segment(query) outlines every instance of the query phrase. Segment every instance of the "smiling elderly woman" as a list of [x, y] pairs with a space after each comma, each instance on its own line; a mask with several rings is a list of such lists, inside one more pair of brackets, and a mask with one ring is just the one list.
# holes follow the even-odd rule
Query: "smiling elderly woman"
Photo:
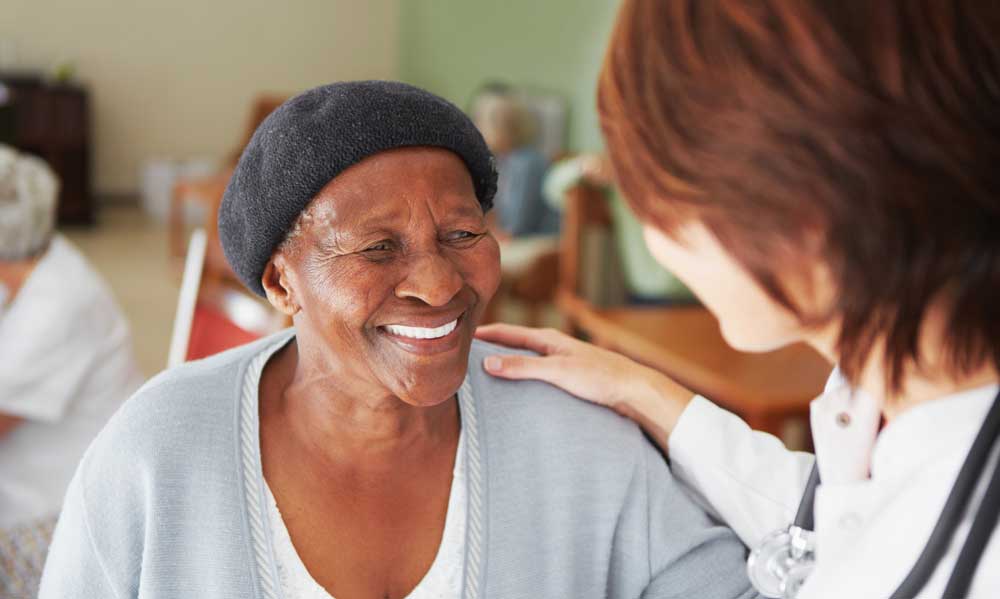
[[227, 258], [247, 285], [294, 319], [294, 330], [159, 375], [126, 404], [90, 448], [71, 485], [43, 579], [42, 599], [110, 597], [178, 598], [591, 597], [742, 597], [749, 593], [742, 565], [744, 550], [730, 531], [713, 525], [674, 482], [664, 462], [629, 421], [542, 384], [502, 382], [468, 366], [498, 348], [473, 344], [474, 325], [499, 284], [498, 246], [484, 224], [496, 184], [491, 157], [476, 129], [456, 107], [426, 92], [399, 83], [359, 82], [322, 86], [290, 100], [261, 125], [239, 163], [220, 212], [220, 232]]

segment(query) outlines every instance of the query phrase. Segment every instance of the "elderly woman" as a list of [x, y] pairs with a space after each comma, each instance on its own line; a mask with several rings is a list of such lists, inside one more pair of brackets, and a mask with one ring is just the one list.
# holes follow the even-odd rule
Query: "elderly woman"
[[712, 524], [672, 479], [663, 460], [630, 422], [601, 408], [584, 404], [545, 384], [501, 382], [467, 366], [498, 350], [473, 343], [474, 325], [498, 285], [498, 249], [484, 222], [496, 186], [491, 154], [463, 112], [436, 96], [400, 83], [356, 82], [320, 86], [289, 101], [262, 123], [239, 162], [220, 211], [221, 238], [227, 257], [246, 285], [294, 319], [294, 330], [164, 373], [129, 400], [90, 448], [67, 495], [42, 584], [42, 599], [110, 597], [176, 598], [591, 597], [743, 597], [750, 591], [741, 564], [745, 550], [730, 531]]
[[35, 595], [48, 543], [66, 488], [85, 449], [111, 415], [142, 381], [133, 357], [128, 325], [106, 286], [72, 244], [53, 232], [58, 181], [45, 162], [0, 144], [0, 597], [26, 597]]

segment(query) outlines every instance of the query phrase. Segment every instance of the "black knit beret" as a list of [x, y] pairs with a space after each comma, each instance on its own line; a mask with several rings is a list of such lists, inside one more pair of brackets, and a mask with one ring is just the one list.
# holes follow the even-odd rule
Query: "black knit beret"
[[330, 180], [346, 169], [372, 155], [395, 148], [411, 146], [428, 146], [448, 149], [462, 158], [470, 173], [478, 200], [485, 211], [491, 209], [497, 178], [493, 157], [479, 131], [460, 109], [440, 97], [404, 83], [382, 81], [340, 82], [315, 88], [288, 100], [262, 122], [245, 148], [225, 192], [219, 212], [219, 235], [226, 258], [243, 283], [258, 295], [264, 295], [261, 279], [266, 263], [308, 204]]

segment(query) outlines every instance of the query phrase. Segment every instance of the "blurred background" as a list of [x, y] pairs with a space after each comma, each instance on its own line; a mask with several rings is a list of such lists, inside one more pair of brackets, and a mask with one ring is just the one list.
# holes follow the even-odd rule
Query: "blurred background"
[[[172, 200], [181, 204], [182, 220], [189, 225], [202, 224], [209, 198], [197, 197], [208, 190], [186, 189], [187, 198], [173, 198], [175, 184], [205, 178], [229, 167], [269, 104], [319, 84], [348, 79], [399, 79], [428, 89], [465, 108], [485, 83], [498, 82], [547, 95], [556, 112], [549, 154], [600, 150], [601, 144], [594, 108], [594, 83], [616, 6], [613, 0], [493, 2], [446, 0], [296, 0], [278, 5], [260, 0], [201, 2], [182, 0], [171, 2], [97, 0], [86, 4], [64, 0], [5, 0], [0, 28], [0, 83], [7, 89], [0, 102], [0, 141], [40, 156], [53, 166], [63, 183], [59, 223], [110, 283], [132, 324], [138, 356], [146, 375], [164, 367], [179, 281], [171, 275], [168, 225]], [[187, 236], [177, 237], [175, 250], [185, 251]]]
[[502, 243], [504, 283], [488, 319], [559, 327], [662, 369], [738, 411], [758, 427], [796, 437], [787, 425], [803, 417], [828, 368], [802, 347], [751, 357], [725, 347], [715, 322], [678, 281], [654, 263], [642, 243], [637, 222], [617, 192], [602, 146], [595, 107], [596, 79], [617, 7], [615, 0], [507, 0], [293, 0], [282, 3], [242, 0], [152, 2], [108, 0], [4, 0], [0, 34], [0, 142], [43, 158], [59, 177], [58, 227], [107, 283], [131, 328], [135, 357], [147, 378], [171, 364], [209, 354], [288, 324], [233, 282], [215, 238], [215, 212], [233, 164], [257, 124], [284, 99], [313, 86], [346, 79], [398, 79], [440, 94], [469, 112], [496, 153], [501, 181], [492, 227]]

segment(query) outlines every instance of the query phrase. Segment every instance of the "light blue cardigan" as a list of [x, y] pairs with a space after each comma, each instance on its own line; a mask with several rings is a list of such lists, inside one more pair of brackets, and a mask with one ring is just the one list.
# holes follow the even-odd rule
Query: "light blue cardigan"
[[[483, 374], [480, 364], [485, 354], [499, 349], [478, 343], [473, 346], [468, 376], [459, 393], [462, 423], [467, 436], [468, 524], [464, 598], [730, 598], [753, 596], [744, 573], [744, 548], [730, 530], [713, 524], [672, 478], [663, 460], [632, 423], [607, 410], [584, 403], [544, 384], [504, 382]], [[42, 579], [41, 599], [147, 598], [152, 599], [279, 599], [273, 543], [265, 514], [256, 399], [241, 401], [244, 374], [251, 359], [270, 344], [291, 339], [292, 331], [162, 373], [125, 404], [87, 451], [70, 486]]]

